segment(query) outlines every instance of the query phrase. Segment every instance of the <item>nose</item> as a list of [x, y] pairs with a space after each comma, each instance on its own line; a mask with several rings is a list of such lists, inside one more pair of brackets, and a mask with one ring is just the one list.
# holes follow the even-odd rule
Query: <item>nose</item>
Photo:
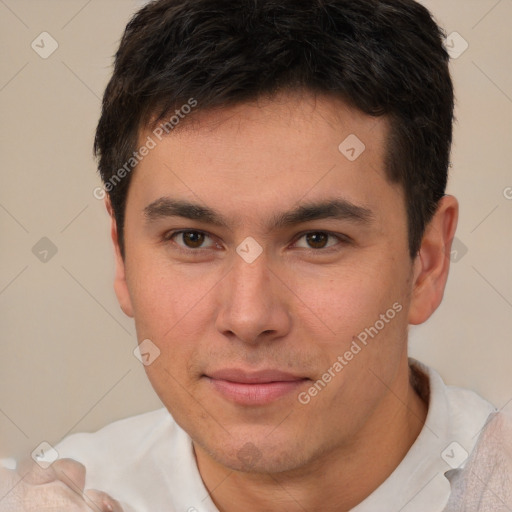
[[217, 330], [231, 339], [237, 339], [247, 344], [256, 344], [266, 340], [272, 340], [284, 336], [290, 329], [291, 322], [290, 315], [290, 309], [287, 304], [286, 289], [268, 266], [267, 258], [264, 253], [250, 264], [237, 255], [230, 271], [219, 285], [221, 286], [220, 300], [216, 323]]

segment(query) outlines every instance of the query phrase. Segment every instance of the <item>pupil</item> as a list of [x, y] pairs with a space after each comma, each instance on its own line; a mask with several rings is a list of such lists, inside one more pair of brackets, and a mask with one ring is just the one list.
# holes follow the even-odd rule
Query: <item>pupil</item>
[[199, 247], [202, 243], [204, 239], [204, 235], [202, 233], [196, 232], [189, 232], [185, 233], [185, 243], [191, 247]]
[[324, 233], [312, 233], [307, 235], [307, 239], [309, 244], [314, 248], [323, 248], [326, 244], [327, 238], [328, 238], [326, 234]]

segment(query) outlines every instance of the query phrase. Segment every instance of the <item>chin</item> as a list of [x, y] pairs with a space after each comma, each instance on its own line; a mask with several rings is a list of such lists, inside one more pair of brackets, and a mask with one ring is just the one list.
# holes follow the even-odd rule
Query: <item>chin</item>
[[[236, 442], [233, 436], [230, 443], [220, 444], [216, 444], [213, 450], [207, 450], [211, 457], [218, 463], [231, 470], [246, 473], [267, 474], [271, 474], [287, 472], [299, 470], [308, 461], [304, 450], [304, 445], [296, 441], [287, 446], [283, 442], [275, 443], [269, 443], [268, 439], [258, 442], [257, 440], [251, 441], [240, 441]], [[218, 447], [223, 446], [222, 452]]]

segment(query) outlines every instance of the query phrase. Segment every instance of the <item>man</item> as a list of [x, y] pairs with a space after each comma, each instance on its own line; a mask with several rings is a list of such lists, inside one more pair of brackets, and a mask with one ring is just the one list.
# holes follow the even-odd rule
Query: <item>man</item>
[[95, 142], [116, 253], [115, 291], [124, 313], [133, 317], [148, 377], [166, 408], [109, 425], [97, 433], [73, 435], [56, 448], [63, 459], [46, 470], [34, 467], [19, 471], [26, 477], [3, 504], [22, 511], [39, 502], [38, 510], [231, 511], [442, 511], [451, 495], [447, 471], [464, 463], [494, 407], [472, 392], [445, 386], [436, 372], [407, 357], [407, 327], [425, 322], [440, 305], [448, 274], [450, 249], [457, 223], [458, 201], [445, 193], [452, 133], [453, 93], [442, 33], [426, 9], [412, 0], [255, 0], [159, 0], [144, 7], [129, 23], [117, 53], [114, 74], [106, 90]]

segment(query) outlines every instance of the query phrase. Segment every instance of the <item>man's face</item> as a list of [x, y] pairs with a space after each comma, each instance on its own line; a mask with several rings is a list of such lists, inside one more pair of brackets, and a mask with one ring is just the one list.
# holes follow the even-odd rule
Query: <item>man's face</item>
[[[386, 120], [369, 117], [333, 99], [289, 96], [274, 101], [240, 105], [204, 114], [159, 141], [149, 132], [140, 135], [143, 143], [150, 134], [157, 143], [135, 170], [126, 203], [124, 276], [118, 277], [116, 290], [125, 311], [134, 316], [139, 342], [149, 338], [162, 353], [146, 370], [159, 397], [196, 444], [222, 464], [232, 468], [277, 471], [298, 468], [337, 448], [346, 447], [385, 417], [391, 389], [403, 387], [407, 374], [406, 345], [412, 274], [403, 190], [387, 180], [384, 169]], [[320, 208], [337, 200], [338, 208]], [[189, 202], [198, 208], [175, 208]]]

